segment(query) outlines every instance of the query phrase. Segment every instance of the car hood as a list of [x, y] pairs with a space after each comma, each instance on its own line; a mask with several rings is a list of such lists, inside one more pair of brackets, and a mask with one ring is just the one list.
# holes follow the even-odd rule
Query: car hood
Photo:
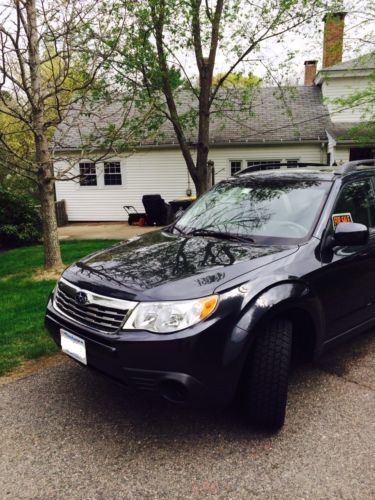
[[64, 278], [78, 286], [101, 294], [129, 300], [170, 300], [195, 298], [212, 294], [217, 287], [242, 275], [285, 257], [298, 250], [298, 246], [260, 246], [208, 237], [175, 235], [164, 231], [157, 231], [132, 239], [91, 255], [70, 266], [63, 274]]

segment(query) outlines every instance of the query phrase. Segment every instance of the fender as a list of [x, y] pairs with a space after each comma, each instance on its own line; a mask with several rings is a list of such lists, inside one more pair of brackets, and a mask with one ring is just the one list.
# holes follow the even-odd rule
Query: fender
[[255, 295], [251, 293], [254, 283], [250, 282], [239, 287], [238, 291], [244, 293], [245, 295], [242, 307], [242, 315], [228, 338], [224, 351], [224, 366], [236, 360], [238, 361], [245, 352], [245, 357], [241, 360], [244, 362], [248, 356], [248, 352], [256, 335], [256, 328], [261, 320], [267, 315], [279, 314], [290, 309], [303, 311], [308, 313], [313, 322], [316, 335], [316, 339], [314, 351], [314, 357], [318, 353], [322, 344], [322, 336], [325, 328], [323, 311], [318, 297], [312, 292], [307, 283], [300, 280], [288, 278], [289, 280], [280, 281]]

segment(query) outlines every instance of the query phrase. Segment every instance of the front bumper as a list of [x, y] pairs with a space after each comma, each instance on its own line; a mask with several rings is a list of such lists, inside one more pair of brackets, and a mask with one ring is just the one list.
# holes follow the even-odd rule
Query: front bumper
[[60, 345], [60, 329], [62, 328], [85, 340], [88, 366], [94, 368], [119, 381], [144, 391], [150, 392], [175, 403], [199, 406], [227, 404], [235, 394], [247, 354], [248, 333], [237, 326], [233, 327], [235, 320], [234, 316], [225, 312], [225, 307], [211, 318], [183, 331], [166, 335], [161, 335], [143, 331], [124, 331], [116, 335], [105, 335], [75, 323], [55, 310], [51, 300], [48, 303], [45, 321], [46, 328], [58, 345]]

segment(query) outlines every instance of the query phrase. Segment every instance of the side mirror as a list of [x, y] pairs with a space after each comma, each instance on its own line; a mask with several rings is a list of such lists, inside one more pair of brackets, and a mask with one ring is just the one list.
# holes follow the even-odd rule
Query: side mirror
[[369, 230], [365, 225], [357, 223], [349, 222], [347, 223], [339, 223], [335, 229], [334, 238], [334, 244], [341, 246], [359, 246], [367, 244], [369, 237]]

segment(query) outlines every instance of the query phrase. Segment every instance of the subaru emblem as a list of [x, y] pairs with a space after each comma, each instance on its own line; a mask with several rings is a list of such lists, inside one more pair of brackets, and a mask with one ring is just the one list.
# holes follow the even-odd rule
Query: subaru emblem
[[75, 300], [78, 304], [83, 305], [87, 304], [88, 302], [88, 297], [86, 293], [82, 291], [78, 291], [75, 296]]

